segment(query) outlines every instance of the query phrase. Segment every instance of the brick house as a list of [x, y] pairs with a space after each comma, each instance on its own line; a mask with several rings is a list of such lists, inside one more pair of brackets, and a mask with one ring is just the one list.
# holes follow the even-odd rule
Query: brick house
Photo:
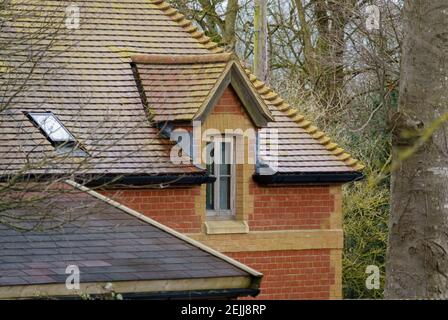
[[[46, 61], [35, 69], [43, 76], [28, 86], [25, 93], [17, 95], [1, 128], [23, 144], [20, 149], [0, 139], [0, 147], [7, 155], [0, 162], [0, 172], [5, 176], [21, 169], [25, 162], [29, 165], [28, 173], [33, 176], [59, 174], [65, 171], [72, 172], [77, 181], [190, 237], [263, 273], [260, 299], [341, 299], [341, 268], [343, 239], [341, 206], [342, 198], [341, 184], [363, 178], [362, 165], [303, 117], [295, 107], [289, 105], [275, 92], [246, 69], [234, 55], [226, 53], [166, 2], [159, 0], [118, 0], [110, 2], [79, 0], [80, 28], [62, 30], [64, 41], [73, 43], [52, 56], [58, 49], [50, 50]], [[52, 116], [67, 133], [60, 142], [49, 134], [40, 120]], [[43, 155], [57, 165], [34, 166]], [[44, 10], [62, 10], [49, 1]]]

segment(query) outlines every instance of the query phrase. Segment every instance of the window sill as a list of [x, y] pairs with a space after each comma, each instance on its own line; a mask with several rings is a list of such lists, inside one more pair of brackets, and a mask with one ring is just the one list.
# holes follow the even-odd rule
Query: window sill
[[224, 220], [220, 220], [210, 221], [211, 220], [204, 222], [206, 234], [240, 234], [249, 232], [249, 227], [246, 221]]

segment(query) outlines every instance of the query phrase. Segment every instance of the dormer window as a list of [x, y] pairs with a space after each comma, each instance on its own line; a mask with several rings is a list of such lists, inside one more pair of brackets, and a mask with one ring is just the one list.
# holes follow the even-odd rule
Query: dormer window
[[28, 112], [26, 114], [33, 123], [34, 125], [38, 127], [48, 140], [55, 148], [58, 152], [63, 154], [70, 153], [74, 156], [85, 156], [88, 154], [80, 148], [75, 138], [55, 115], [51, 112]]
[[207, 173], [212, 176], [216, 176], [216, 182], [207, 184], [206, 191], [206, 202], [207, 216], [210, 217], [231, 218], [235, 216], [235, 184], [236, 180], [235, 163], [234, 138], [219, 138], [215, 137], [213, 141], [207, 144], [206, 155], [207, 160], [206, 163]]

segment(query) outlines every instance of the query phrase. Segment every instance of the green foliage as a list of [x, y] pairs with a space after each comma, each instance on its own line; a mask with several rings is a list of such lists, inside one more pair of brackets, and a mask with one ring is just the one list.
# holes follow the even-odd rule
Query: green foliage
[[87, 293], [83, 293], [79, 295], [80, 299], [83, 300], [123, 300], [123, 296], [120, 294], [113, 291], [111, 291], [109, 292], [104, 294], [98, 295], [92, 295]]
[[[343, 297], [350, 299], [379, 299], [383, 297], [385, 274], [385, 265], [387, 242], [390, 193], [389, 173], [390, 165], [390, 152], [391, 146], [388, 125], [388, 113], [386, 108], [381, 108], [374, 115], [362, 131], [352, 131], [342, 125], [344, 121], [344, 115], [336, 128], [329, 128], [330, 132], [335, 131], [335, 140], [366, 165], [364, 172], [366, 178], [362, 181], [346, 185], [344, 188], [343, 209], [344, 248], [343, 257]], [[359, 106], [352, 106], [358, 116], [358, 122], [362, 124], [370, 117], [371, 111], [376, 109], [380, 103], [374, 95], [368, 99], [370, 103]], [[365, 269], [370, 265], [376, 265], [380, 270], [380, 289], [367, 289], [366, 280], [368, 276]], [[392, 96], [390, 108], [396, 106], [396, 99]]]
[[[385, 273], [385, 264], [388, 230], [389, 202], [390, 192], [389, 188], [390, 150], [391, 146], [388, 119], [388, 112], [396, 108], [398, 92], [392, 91], [388, 105], [384, 107], [378, 94], [373, 94], [360, 101], [356, 101], [349, 106], [341, 107], [331, 114], [331, 120], [325, 128], [322, 120], [329, 112], [320, 105], [314, 95], [288, 78], [276, 82], [280, 94], [292, 105], [297, 106], [301, 113], [323, 130], [335, 141], [365, 165], [364, 173], [366, 177], [363, 181], [347, 184], [344, 188], [343, 215], [344, 241], [343, 264], [343, 296], [347, 299], [379, 299], [383, 296]], [[365, 269], [370, 265], [376, 265], [380, 270], [381, 288], [369, 290], [365, 287], [368, 275]]]
[[[345, 187], [343, 206], [344, 222], [343, 284], [343, 292], [344, 298], [356, 299], [365, 298], [382, 298], [384, 286], [385, 262], [388, 227], [389, 199], [389, 190], [388, 183], [378, 183], [381, 178], [381, 174], [368, 168], [365, 172], [367, 176], [366, 180]], [[365, 283], [368, 274], [365, 273], [367, 265], [374, 265], [379, 267], [381, 278], [381, 285], [380, 289], [367, 290]]]
[[[344, 244], [343, 261], [343, 297], [350, 299], [379, 299], [383, 297], [385, 274], [385, 265], [387, 242], [390, 193], [389, 173], [390, 165], [390, 152], [391, 146], [388, 125], [388, 116], [386, 108], [381, 108], [372, 118], [364, 130], [354, 132], [347, 129], [339, 129], [336, 140], [365, 164], [364, 174], [366, 178], [362, 181], [344, 186], [343, 211]], [[379, 289], [367, 289], [366, 280], [369, 275], [365, 273], [368, 265], [376, 265], [380, 270], [381, 284]], [[367, 111], [362, 112], [362, 108], [366, 109], [365, 104], [355, 112], [360, 116], [360, 123], [366, 123], [361, 120], [370, 117], [369, 111], [377, 108], [380, 102], [374, 95], [370, 100]], [[396, 107], [396, 99], [392, 96], [390, 108]]]

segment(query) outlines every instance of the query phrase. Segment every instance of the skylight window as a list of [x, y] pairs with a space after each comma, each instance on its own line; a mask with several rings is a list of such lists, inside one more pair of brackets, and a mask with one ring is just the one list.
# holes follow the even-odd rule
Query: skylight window
[[56, 117], [51, 113], [29, 113], [29, 115], [32, 119], [37, 125], [45, 134], [51, 142], [53, 142], [57, 144], [62, 143], [75, 142], [75, 139]]
[[85, 156], [88, 154], [78, 146], [75, 138], [55, 115], [51, 112], [41, 112], [37, 113], [33, 112], [25, 113], [30, 119], [41, 131], [56, 149], [60, 153], [71, 153], [75, 156]]

